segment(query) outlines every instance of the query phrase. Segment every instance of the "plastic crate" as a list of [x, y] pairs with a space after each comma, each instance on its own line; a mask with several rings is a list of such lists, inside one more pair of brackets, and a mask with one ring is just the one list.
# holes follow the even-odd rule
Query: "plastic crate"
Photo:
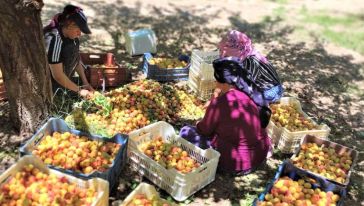
[[155, 34], [153, 30], [149, 29], [139, 29], [139, 30], [127, 32], [125, 35], [125, 44], [126, 50], [131, 56], [136, 55], [140, 55], [146, 53], [156, 53], [157, 51], [157, 47], [156, 49], [157, 43], [157, 39]]
[[[150, 125], [130, 133], [129, 134], [130, 139], [128, 147], [128, 155], [131, 168], [137, 171], [141, 174], [145, 176], [151, 181], [171, 195], [176, 201], [183, 201], [196, 192], [215, 180], [216, 171], [220, 155], [220, 153], [212, 149], [208, 149], [204, 150], [192, 144], [186, 140], [177, 136], [173, 127], [167, 123], [162, 121]], [[147, 156], [141, 151], [138, 148], [142, 143], [147, 142], [158, 136], [161, 136], [165, 142], [169, 142], [180, 147], [184, 150], [186, 150], [191, 157], [198, 161], [201, 165], [200, 167], [189, 173], [185, 174], [178, 172], [175, 168], [167, 169], [162, 166]]]
[[97, 193], [96, 199], [91, 206], [105, 206], [109, 205], [109, 186], [108, 182], [102, 179], [98, 178], [94, 178], [86, 181], [60, 172], [58, 171], [47, 168], [41, 160], [31, 155], [27, 155], [19, 159], [18, 162], [13, 165], [4, 172], [0, 177], [0, 184], [2, 184], [7, 181], [7, 180], [18, 172], [26, 165], [30, 164], [34, 165], [34, 167], [47, 174], [53, 174], [59, 177], [66, 177], [68, 181], [77, 185], [77, 187], [85, 189], [90, 187], [94, 188]]
[[212, 63], [215, 59], [219, 58], [219, 52], [217, 51], [206, 52], [198, 50], [194, 50], [192, 51], [191, 60], [191, 70], [196, 74], [202, 79], [207, 80], [214, 80], [214, 70], [212, 64]]
[[264, 192], [259, 195], [257, 199], [254, 200], [253, 205], [253, 206], [257, 206], [258, 202], [264, 200], [266, 194], [270, 193], [271, 190], [275, 182], [281, 177], [287, 176], [291, 179], [297, 181], [298, 179], [305, 178], [309, 178], [315, 180], [315, 183], [311, 185], [313, 189], [318, 188], [326, 192], [331, 191], [336, 194], [340, 195], [340, 199], [337, 203], [337, 206], [343, 206], [347, 191], [343, 188], [338, 186], [335, 184], [330, 182], [325, 179], [310, 173], [300, 170], [299, 170], [292, 164], [288, 161], [286, 159], [279, 167], [272, 181], [269, 183]]
[[[327, 179], [332, 182], [346, 188], [348, 185], [350, 181], [350, 177], [358, 158], [358, 152], [355, 150], [336, 143], [334, 142], [318, 138], [314, 136], [308, 135], [306, 135], [302, 140], [300, 144], [300, 145], [308, 143], [315, 143], [319, 146], [323, 145], [326, 147], [330, 148], [334, 148], [336, 152], [336, 154], [349, 153], [352, 159], [352, 163], [344, 183], [340, 183], [321, 175], [302, 168], [298, 168], [311, 173], [312, 173], [323, 178]], [[298, 156], [299, 153], [302, 147], [298, 147], [295, 153], [291, 158], [291, 160]]]
[[153, 57], [150, 53], [146, 53], [144, 54], [143, 63], [143, 71], [147, 78], [149, 79], [153, 79], [159, 81], [171, 81], [182, 80], [186, 80], [188, 79], [188, 75], [190, 64], [190, 58], [185, 55], [181, 55], [177, 58], [181, 61], [185, 61], [189, 64], [186, 67], [182, 68], [160, 68], [156, 65], [152, 65], [148, 63]]
[[[110, 53], [82, 53], [80, 54], [82, 62], [86, 65], [86, 76], [91, 86], [95, 88], [115, 87], [130, 82], [131, 80], [130, 72], [127, 69], [116, 63], [114, 55]], [[105, 65], [105, 67], [100, 67], [100, 65]], [[114, 65], [112, 66], [106, 66], [108, 65]]]
[[216, 82], [213, 78], [213, 80], [210, 80], [202, 79], [199, 75], [195, 74], [191, 69], [189, 73], [188, 85], [191, 90], [196, 93], [197, 97], [202, 100], [209, 100], [211, 97], [216, 87]]
[[300, 102], [296, 98], [290, 97], [282, 97], [279, 103], [285, 105], [289, 104], [293, 104], [299, 112], [299, 113], [303, 114], [306, 119], [310, 120], [313, 124], [318, 126], [318, 129], [304, 131], [300, 131], [292, 132], [284, 127], [279, 127], [275, 125], [273, 121], [270, 121], [267, 127], [267, 131], [272, 140], [272, 144], [277, 145], [277, 148], [283, 153], [294, 153], [297, 148], [298, 148], [301, 141], [306, 135], [312, 135], [323, 139], [327, 139], [331, 129], [325, 124], [317, 125], [317, 123], [312, 120], [307, 114], [303, 112]]
[[110, 189], [114, 187], [115, 183], [117, 182], [122, 170], [126, 163], [127, 159], [127, 154], [128, 136], [124, 135], [118, 134], [111, 138], [104, 138], [97, 135], [93, 135], [76, 130], [70, 129], [64, 121], [56, 118], [52, 118], [47, 121], [25, 145], [20, 148], [20, 155], [27, 155], [32, 154], [32, 152], [37, 146], [45, 136], [54, 134], [52, 132], [58, 132], [62, 133], [67, 132], [80, 136], [85, 136], [92, 140], [96, 141], [109, 142], [117, 143], [122, 145], [116, 155], [116, 156], [109, 169], [104, 172], [94, 171], [93, 173], [87, 174], [80, 173], [75, 171], [51, 165], [46, 165], [53, 169], [58, 170], [64, 173], [72, 175], [79, 178], [86, 179], [97, 177], [107, 180], [110, 184]]
[[[128, 205], [133, 199], [137, 194], [142, 194], [146, 195], [147, 198], [150, 199], [155, 196], [158, 197], [159, 197], [159, 195], [154, 186], [151, 185], [146, 183], [140, 183], [133, 191], [133, 192], [129, 194], [126, 198], [119, 206], [128, 206]], [[160, 203], [165, 204], [167, 204], [171, 206], [176, 206], [176, 204], [163, 199], [159, 199]]]

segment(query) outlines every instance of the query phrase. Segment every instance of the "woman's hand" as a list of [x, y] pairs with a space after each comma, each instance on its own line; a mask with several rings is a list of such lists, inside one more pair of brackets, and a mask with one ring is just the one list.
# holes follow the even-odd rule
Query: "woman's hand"
[[88, 90], [92, 92], [95, 92], [95, 89], [89, 84], [85, 84], [87, 85], [82, 86], [83, 89]]
[[221, 88], [220, 87], [216, 87], [213, 93], [213, 97], [216, 98], [223, 94], [223, 92]]
[[207, 108], [210, 104], [212, 99], [213, 100], [215, 98], [216, 98], [223, 94], [222, 90], [219, 88], [215, 88], [215, 89], [210, 100], [205, 103], [203, 107], [204, 109], [208, 109]]
[[78, 93], [81, 97], [86, 98], [88, 99], [92, 97], [93, 93], [93, 91], [90, 91], [86, 89], [80, 89], [78, 92]]
[[211, 100], [208, 101], [204, 104], [203, 109], [205, 109], [205, 111], [210, 104], [211, 102]]

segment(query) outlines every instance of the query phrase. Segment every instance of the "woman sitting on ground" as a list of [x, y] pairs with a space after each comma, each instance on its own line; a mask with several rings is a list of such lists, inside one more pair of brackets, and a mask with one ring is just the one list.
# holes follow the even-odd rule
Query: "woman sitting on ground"
[[240, 175], [244, 175], [253, 171], [266, 160], [267, 154], [270, 148], [271, 143], [264, 128], [262, 128], [258, 107], [254, 101], [245, 93], [237, 88], [243, 88], [244, 81], [241, 81], [246, 74], [240, 69], [238, 64], [233, 62], [224, 65], [214, 60], [214, 75], [217, 81], [217, 87], [221, 92], [219, 96], [212, 99], [206, 110], [205, 115], [202, 120], [197, 123], [195, 127], [191, 126], [186, 126], [181, 129], [180, 135], [187, 140], [204, 149], [211, 147], [220, 152], [219, 170]]

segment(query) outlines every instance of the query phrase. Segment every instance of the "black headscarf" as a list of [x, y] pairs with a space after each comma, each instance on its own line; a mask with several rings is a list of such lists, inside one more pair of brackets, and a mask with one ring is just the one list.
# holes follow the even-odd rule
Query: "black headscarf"
[[271, 110], [267, 106], [264, 99], [263, 94], [254, 83], [251, 79], [251, 75], [248, 70], [244, 69], [244, 65], [242, 63], [238, 58], [232, 57], [227, 57], [223, 58], [220, 58], [213, 61], [214, 74], [215, 80], [221, 83], [226, 83], [235, 87], [249, 96], [255, 103], [259, 109], [259, 113], [262, 127], [265, 128], [269, 123], [270, 118], [271, 114]]
[[219, 82], [222, 83], [226, 83], [236, 87], [238, 89], [246, 93], [250, 96], [253, 92], [251, 88], [253, 83], [250, 79], [250, 72], [244, 69], [244, 65], [240, 62], [238, 58], [232, 57], [227, 57], [225, 58], [220, 58], [213, 61], [214, 75], [215, 79]]

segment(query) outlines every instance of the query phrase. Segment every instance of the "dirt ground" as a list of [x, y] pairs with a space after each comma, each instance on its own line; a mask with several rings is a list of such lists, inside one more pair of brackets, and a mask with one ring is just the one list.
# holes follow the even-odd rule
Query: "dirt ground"
[[[230, 29], [237, 29], [246, 33], [251, 37], [256, 47], [272, 61], [283, 80], [287, 95], [299, 98], [305, 112], [317, 122], [327, 124], [331, 129], [329, 139], [359, 151], [359, 157], [351, 177], [351, 183], [348, 189], [349, 193], [344, 205], [364, 205], [364, 160], [363, 156], [364, 122], [364, 55], [323, 40], [314, 35], [296, 35], [295, 26], [299, 20], [295, 18], [300, 9], [304, 8], [311, 12], [324, 10], [333, 15], [344, 14], [363, 14], [364, 6], [361, 0], [340, 1], [334, 0], [280, 1], [246, 0], [211, 0], [193, 1], [183, 0], [159, 1], [155, 0], [143, 1], [95, 0], [85, 1], [47, 0], [41, 17], [45, 25], [52, 15], [61, 10], [66, 3], [73, 3], [82, 7], [89, 19], [93, 35], [83, 38], [82, 50], [89, 52], [114, 52], [119, 62], [137, 70], [141, 62], [141, 57], [131, 57], [125, 53], [124, 35], [127, 31], [145, 27], [154, 29], [158, 39], [158, 54], [173, 56], [182, 53], [190, 54], [192, 49], [215, 50], [220, 37]], [[283, 155], [277, 152], [268, 160], [267, 164], [254, 173], [243, 177], [235, 177], [218, 173], [215, 181], [198, 192], [182, 204], [195, 205], [251, 205], [252, 200], [262, 191], [274, 175], [278, 165], [290, 155]], [[0, 106], [0, 171], [4, 170], [16, 161], [18, 144], [11, 141], [17, 137], [15, 132], [8, 123], [8, 104], [3, 102]], [[125, 168], [120, 179], [119, 187], [110, 196], [111, 203], [124, 199], [140, 181], [147, 181], [135, 173]], [[285, 7], [285, 19], [276, 18], [273, 12], [282, 7]], [[309, 29], [314, 29], [314, 25], [304, 24]], [[163, 197], [170, 198], [167, 194], [161, 191]]]

